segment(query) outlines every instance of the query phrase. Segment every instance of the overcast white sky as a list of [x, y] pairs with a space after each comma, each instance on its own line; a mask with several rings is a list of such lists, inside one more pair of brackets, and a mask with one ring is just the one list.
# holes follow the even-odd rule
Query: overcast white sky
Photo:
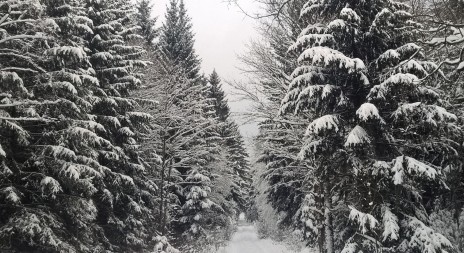
[[[246, 45], [251, 39], [256, 38], [255, 24], [255, 20], [246, 16], [239, 8], [234, 5], [229, 4], [224, 0], [184, 0], [189, 15], [192, 19], [196, 42], [195, 44], [197, 53], [202, 59], [202, 68], [205, 73], [209, 74], [215, 69], [223, 80], [244, 80], [242, 73], [236, 68], [241, 64], [236, 55], [245, 53]], [[154, 4], [154, 15], [158, 17], [158, 26], [164, 21], [165, 9], [170, 0], [151, 0]], [[239, 112], [249, 110], [250, 104], [243, 101], [237, 102], [235, 98], [229, 96], [229, 102], [232, 112], [239, 113]], [[241, 131], [244, 137], [251, 137], [257, 134], [257, 124], [241, 125]], [[241, 7], [252, 13], [256, 12], [259, 6], [252, 0], [238, 0]], [[226, 86], [226, 92], [230, 91]]]

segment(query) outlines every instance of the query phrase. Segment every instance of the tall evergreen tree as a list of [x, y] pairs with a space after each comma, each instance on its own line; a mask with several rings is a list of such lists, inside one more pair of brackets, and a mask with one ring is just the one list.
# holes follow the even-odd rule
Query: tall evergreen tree
[[215, 69], [209, 77], [209, 87], [207, 96], [208, 96], [214, 112], [215, 117], [218, 121], [216, 132], [217, 131], [222, 140], [221, 146], [225, 151], [226, 166], [233, 183], [230, 186], [230, 198], [237, 204], [235, 212], [245, 212], [250, 200], [248, 194], [251, 189], [251, 184], [250, 165], [248, 160], [248, 156], [243, 139], [239, 131], [239, 128], [235, 122], [230, 118], [230, 109], [228, 105], [224, 91], [223, 91], [220, 78]]
[[[53, 252], [66, 252], [87, 251], [91, 248], [99, 246], [99, 241], [93, 240], [98, 230], [94, 224], [96, 213], [95, 205], [91, 198], [96, 192], [95, 179], [101, 178], [104, 169], [88, 157], [88, 151], [104, 142], [91, 133], [100, 127], [88, 116], [91, 106], [87, 98], [91, 91], [99, 82], [91, 76], [90, 66], [80, 38], [92, 32], [87, 19], [83, 18], [81, 8], [76, 2], [61, 1], [43, 2], [45, 6], [33, 1], [8, 1], [2, 3], [2, 29], [5, 35], [1, 45], [2, 55], [8, 61], [2, 61], [2, 88], [3, 102], [2, 134], [9, 136], [7, 147], [2, 175], [2, 186], [6, 184], [11, 186], [1, 190], [6, 206], [2, 205], [1, 244], [5, 250], [25, 251], [34, 250]], [[79, 149], [76, 143], [81, 143], [86, 149]]]
[[191, 20], [187, 13], [183, 0], [171, 0], [167, 9], [166, 18], [161, 29], [160, 46], [166, 57], [184, 72], [189, 79], [194, 80], [198, 79], [200, 76], [199, 74], [201, 61], [197, 55], [194, 48], [194, 43], [195, 43]]
[[210, 93], [209, 96], [213, 99], [212, 103], [213, 103], [216, 114], [216, 116], [219, 120], [223, 122], [227, 120], [229, 116], [230, 112], [230, 109], [227, 103], [226, 97], [224, 92], [222, 89], [221, 79], [220, 78], [216, 71], [214, 70], [209, 77], [209, 84], [211, 85], [210, 89]]
[[137, 11], [136, 18], [137, 24], [140, 28], [139, 33], [143, 38], [146, 43], [151, 46], [154, 40], [158, 35], [159, 31], [154, 27], [156, 26], [157, 18], [152, 18], [151, 14], [153, 10], [153, 5], [150, 0], [138, 0], [136, 5]]
[[347, 1], [343, 4], [330, 0], [323, 0], [317, 2], [309, 1], [302, 10], [302, 15], [311, 22], [291, 48], [301, 53], [298, 59], [300, 65], [292, 74], [293, 79], [282, 105], [282, 112], [291, 110], [298, 114], [310, 115], [311, 122], [306, 131], [306, 141], [299, 156], [312, 164], [310, 188], [306, 199], [302, 217], [308, 232], [319, 244], [321, 252], [375, 252], [380, 249], [389, 252], [444, 252], [452, 246], [448, 239], [428, 226], [427, 210], [433, 202], [429, 193], [442, 183], [442, 169], [456, 161], [460, 148], [453, 143], [459, 140], [461, 133], [456, 116], [442, 108], [438, 93], [427, 82], [438, 66], [425, 60], [418, 45], [408, 43], [415, 38], [412, 28], [416, 26], [407, 10], [408, 6], [395, 1], [381, 0], [370, 3]]
[[88, 0], [86, 4], [89, 19], [92, 21], [94, 33], [85, 38], [89, 49], [89, 57], [100, 86], [94, 92], [92, 98], [92, 117], [106, 130], [100, 133], [106, 140], [106, 144], [99, 149], [94, 155], [107, 170], [101, 186], [98, 190], [97, 207], [98, 211], [97, 222], [102, 228], [109, 248], [118, 251], [138, 251], [145, 250], [154, 235], [153, 216], [150, 209], [153, 205], [152, 201], [156, 192], [156, 185], [152, 180], [147, 180], [144, 162], [138, 155], [137, 136], [137, 129], [150, 121], [151, 115], [134, 111], [139, 104], [133, 99], [127, 98], [130, 90], [137, 88], [140, 84], [139, 75], [136, 71], [137, 68], [146, 66], [146, 62], [138, 59], [143, 52], [140, 47], [130, 45], [130, 39], [139, 38], [136, 34], [137, 29], [133, 21], [134, 10], [127, 1], [98, 1]]
[[234, 121], [228, 120], [224, 130], [223, 138], [225, 145], [227, 163], [226, 165], [232, 175], [233, 183], [230, 190], [232, 199], [237, 205], [237, 212], [245, 212], [249, 207], [251, 199], [250, 200], [251, 185], [250, 164], [248, 160], [249, 158], [243, 139], [238, 127]]
[[179, 44], [180, 38], [178, 26], [179, 20], [179, 12], [177, 0], [170, 0], [169, 4], [167, 8], [165, 16], [165, 20], [163, 24], [161, 29], [160, 40], [160, 46], [163, 52], [170, 61], [174, 64], [179, 64], [178, 58], [181, 45]]
[[181, 249], [191, 252], [206, 246], [206, 242], [215, 228], [216, 221], [225, 211], [216, 203], [212, 202], [210, 198], [212, 175], [217, 169], [215, 167], [219, 154], [219, 148], [214, 130], [217, 124], [216, 120], [212, 115], [206, 94], [207, 86], [202, 82], [194, 82], [186, 76], [182, 86], [183, 93], [189, 98], [184, 98], [179, 102], [179, 106], [188, 112], [187, 118], [189, 126], [184, 133], [176, 131], [177, 136], [182, 137], [179, 141], [181, 142], [179, 155], [175, 159], [183, 162], [176, 164], [176, 169], [184, 180], [185, 185], [182, 188], [180, 199], [181, 209], [175, 215], [177, 221], [174, 225], [182, 232], [182, 237], [177, 238], [179, 243], [188, 238], [189, 244], [182, 243]]

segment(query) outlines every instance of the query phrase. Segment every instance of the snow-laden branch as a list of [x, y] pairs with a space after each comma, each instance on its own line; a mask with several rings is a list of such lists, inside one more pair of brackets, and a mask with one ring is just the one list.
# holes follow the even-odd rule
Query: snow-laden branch
[[36, 22], [36, 20], [32, 19], [21, 19], [17, 20], [14, 20], [6, 22], [3, 22], [3, 24], [0, 20], [0, 27], [1, 27], [14, 24], [18, 23], [31, 22]]
[[14, 40], [32, 39], [48, 39], [48, 37], [41, 35], [27, 35], [24, 34], [20, 35], [10, 36], [1, 40], [0, 39], [0, 44], [2, 44], [9, 41]]
[[24, 121], [39, 122], [54, 122], [58, 120], [59, 119], [48, 118], [30, 117], [20, 117], [16, 118], [12, 117], [0, 117], [0, 120], [20, 121]]
[[40, 105], [55, 105], [60, 103], [64, 101], [60, 99], [59, 99], [55, 101], [32, 101], [18, 102], [7, 104], [0, 104], [0, 109], [10, 108], [13, 107], [21, 106]]

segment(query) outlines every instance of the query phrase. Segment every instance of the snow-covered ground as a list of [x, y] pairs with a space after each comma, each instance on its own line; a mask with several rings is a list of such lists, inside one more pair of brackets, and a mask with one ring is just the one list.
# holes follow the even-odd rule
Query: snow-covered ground
[[[250, 225], [244, 225], [238, 227], [238, 231], [234, 235], [228, 246], [219, 250], [217, 253], [297, 253], [289, 249], [283, 245], [278, 244], [268, 239], [260, 239], [255, 228]], [[309, 253], [309, 251], [303, 251], [300, 253]]]

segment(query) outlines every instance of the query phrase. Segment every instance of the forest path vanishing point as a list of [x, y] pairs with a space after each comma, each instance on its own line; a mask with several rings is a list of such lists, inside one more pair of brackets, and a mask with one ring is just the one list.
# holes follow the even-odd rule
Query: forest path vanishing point
[[286, 247], [275, 242], [269, 239], [260, 239], [257, 232], [256, 228], [252, 225], [247, 224], [245, 225], [239, 225], [237, 232], [233, 236], [228, 246], [219, 250], [218, 253], [296, 253], [290, 250]]

